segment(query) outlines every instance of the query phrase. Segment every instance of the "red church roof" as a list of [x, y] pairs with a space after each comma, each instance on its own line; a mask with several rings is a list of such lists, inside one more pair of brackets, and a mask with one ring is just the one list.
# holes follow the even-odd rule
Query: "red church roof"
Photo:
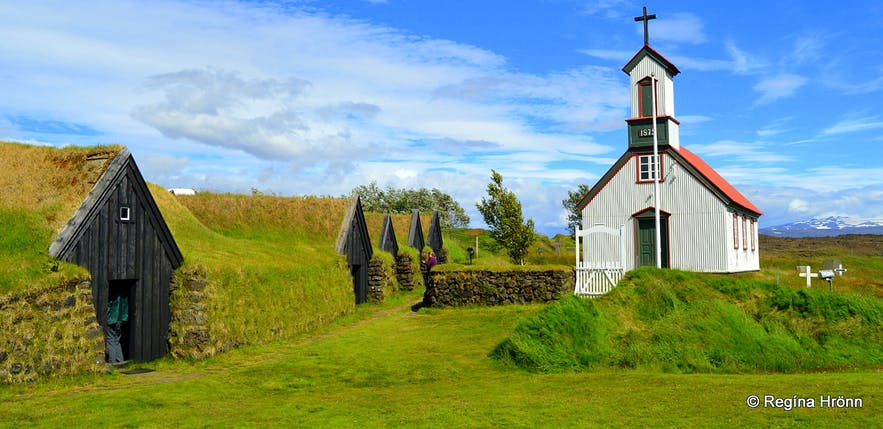
[[762, 212], [755, 206], [742, 194], [702, 159], [682, 146], [676, 151], [680, 155], [710, 182], [736, 204], [761, 216]]

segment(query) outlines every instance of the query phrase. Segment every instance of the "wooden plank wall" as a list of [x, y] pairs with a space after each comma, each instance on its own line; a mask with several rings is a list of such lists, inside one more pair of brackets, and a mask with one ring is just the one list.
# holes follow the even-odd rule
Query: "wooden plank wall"
[[[169, 284], [173, 268], [158, 235], [157, 219], [150, 215], [149, 201], [136, 190], [137, 177], [131, 166], [127, 166], [125, 172], [91, 224], [77, 243], [71, 261], [88, 269], [92, 276], [93, 299], [96, 305], [97, 319], [105, 324], [108, 291], [111, 280], [137, 280], [130, 302], [130, 334], [134, 338], [128, 359], [147, 361], [163, 356], [168, 352], [167, 333], [171, 318], [169, 302]], [[130, 207], [130, 221], [120, 221], [120, 207]]]

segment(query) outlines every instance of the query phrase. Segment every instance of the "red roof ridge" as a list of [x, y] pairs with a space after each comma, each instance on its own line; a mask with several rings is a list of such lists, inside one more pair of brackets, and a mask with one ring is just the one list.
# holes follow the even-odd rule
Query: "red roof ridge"
[[662, 62], [662, 66], [666, 68], [671, 75], [673, 77], [680, 73], [679, 69], [670, 61], [648, 44], [642, 47], [625, 65], [622, 70], [627, 74], [629, 74], [636, 64], [639, 57], [645, 52], [652, 56], [658, 57], [656, 60]]
[[698, 156], [682, 146], [675, 150], [701, 174], [736, 204], [761, 216], [762, 212], [734, 187], [728, 182], [708, 164]]

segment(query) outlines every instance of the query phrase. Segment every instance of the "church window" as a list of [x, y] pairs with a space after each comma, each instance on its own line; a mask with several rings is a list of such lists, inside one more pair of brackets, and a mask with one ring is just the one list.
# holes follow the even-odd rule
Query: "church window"
[[742, 218], [742, 238], [743, 250], [747, 250], [748, 248], [748, 238], [747, 219], [745, 215], [743, 215]]
[[[649, 117], [653, 115], [652, 107], [653, 103], [652, 85], [650, 78], [647, 78], [638, 83], [639, 101], [639, 113], [641, 117]], [[658, 83], [657, 85], [657, 92], [658, 90]], [[657, 97], [657, 104], [658, 102], [658, 95]]]
[[754, 219], [750, 219], [750, 230], [751, 246], [751, 250], [754, 251], [756, 250], [757, 240], [756, 234], [756, 230], [755, 226], [756, 224]]
[[734, 212], [733, 215], [733, 239], [734, 249], [738, 249], [739, 247], [739, 218], [738, 214]]
[[[652, 182], [656, 175], [656, 166], [657, 164], [661, 166], [661, 154], [658, 159], [660, 161], [656, 163], [653, 162], [653, 155], [638, 155], [638, 182]], [[664, 179], [660, 173], [660, 180]]]

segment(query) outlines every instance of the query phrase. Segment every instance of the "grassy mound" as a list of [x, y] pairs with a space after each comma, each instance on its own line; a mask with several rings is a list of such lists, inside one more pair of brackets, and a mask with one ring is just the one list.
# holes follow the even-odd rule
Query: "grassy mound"
[[755, 280], [646, 268], [630, 272], [610, 294], [596, 301], [570, 296], [521, 321], [512, 335], [496, 347], [491, 356], [531, 371], [546, 372], [587, 369], [599, 366], [685, 372], [739, 373], [744, 372], [789, 372], [883, 365], [883, 302], [874, 297], [841, 295], [817, 289], [793, 289]]
[[343, 257], [334, 251], [333, 247], [348, 201], [339, 199], [307, 197], [303, 198], [289, 198], [201, 193], [196, 196], [175, 197], [157, 186], [152, 191], [186, 259], [183, 272], [201, 272], [208, 281], [206, 288], [209, 303], [208, 322], [216, 347], [264, 342], [269, 340], [289, 337], [327, 323], [354, 308], [351, 278]]

